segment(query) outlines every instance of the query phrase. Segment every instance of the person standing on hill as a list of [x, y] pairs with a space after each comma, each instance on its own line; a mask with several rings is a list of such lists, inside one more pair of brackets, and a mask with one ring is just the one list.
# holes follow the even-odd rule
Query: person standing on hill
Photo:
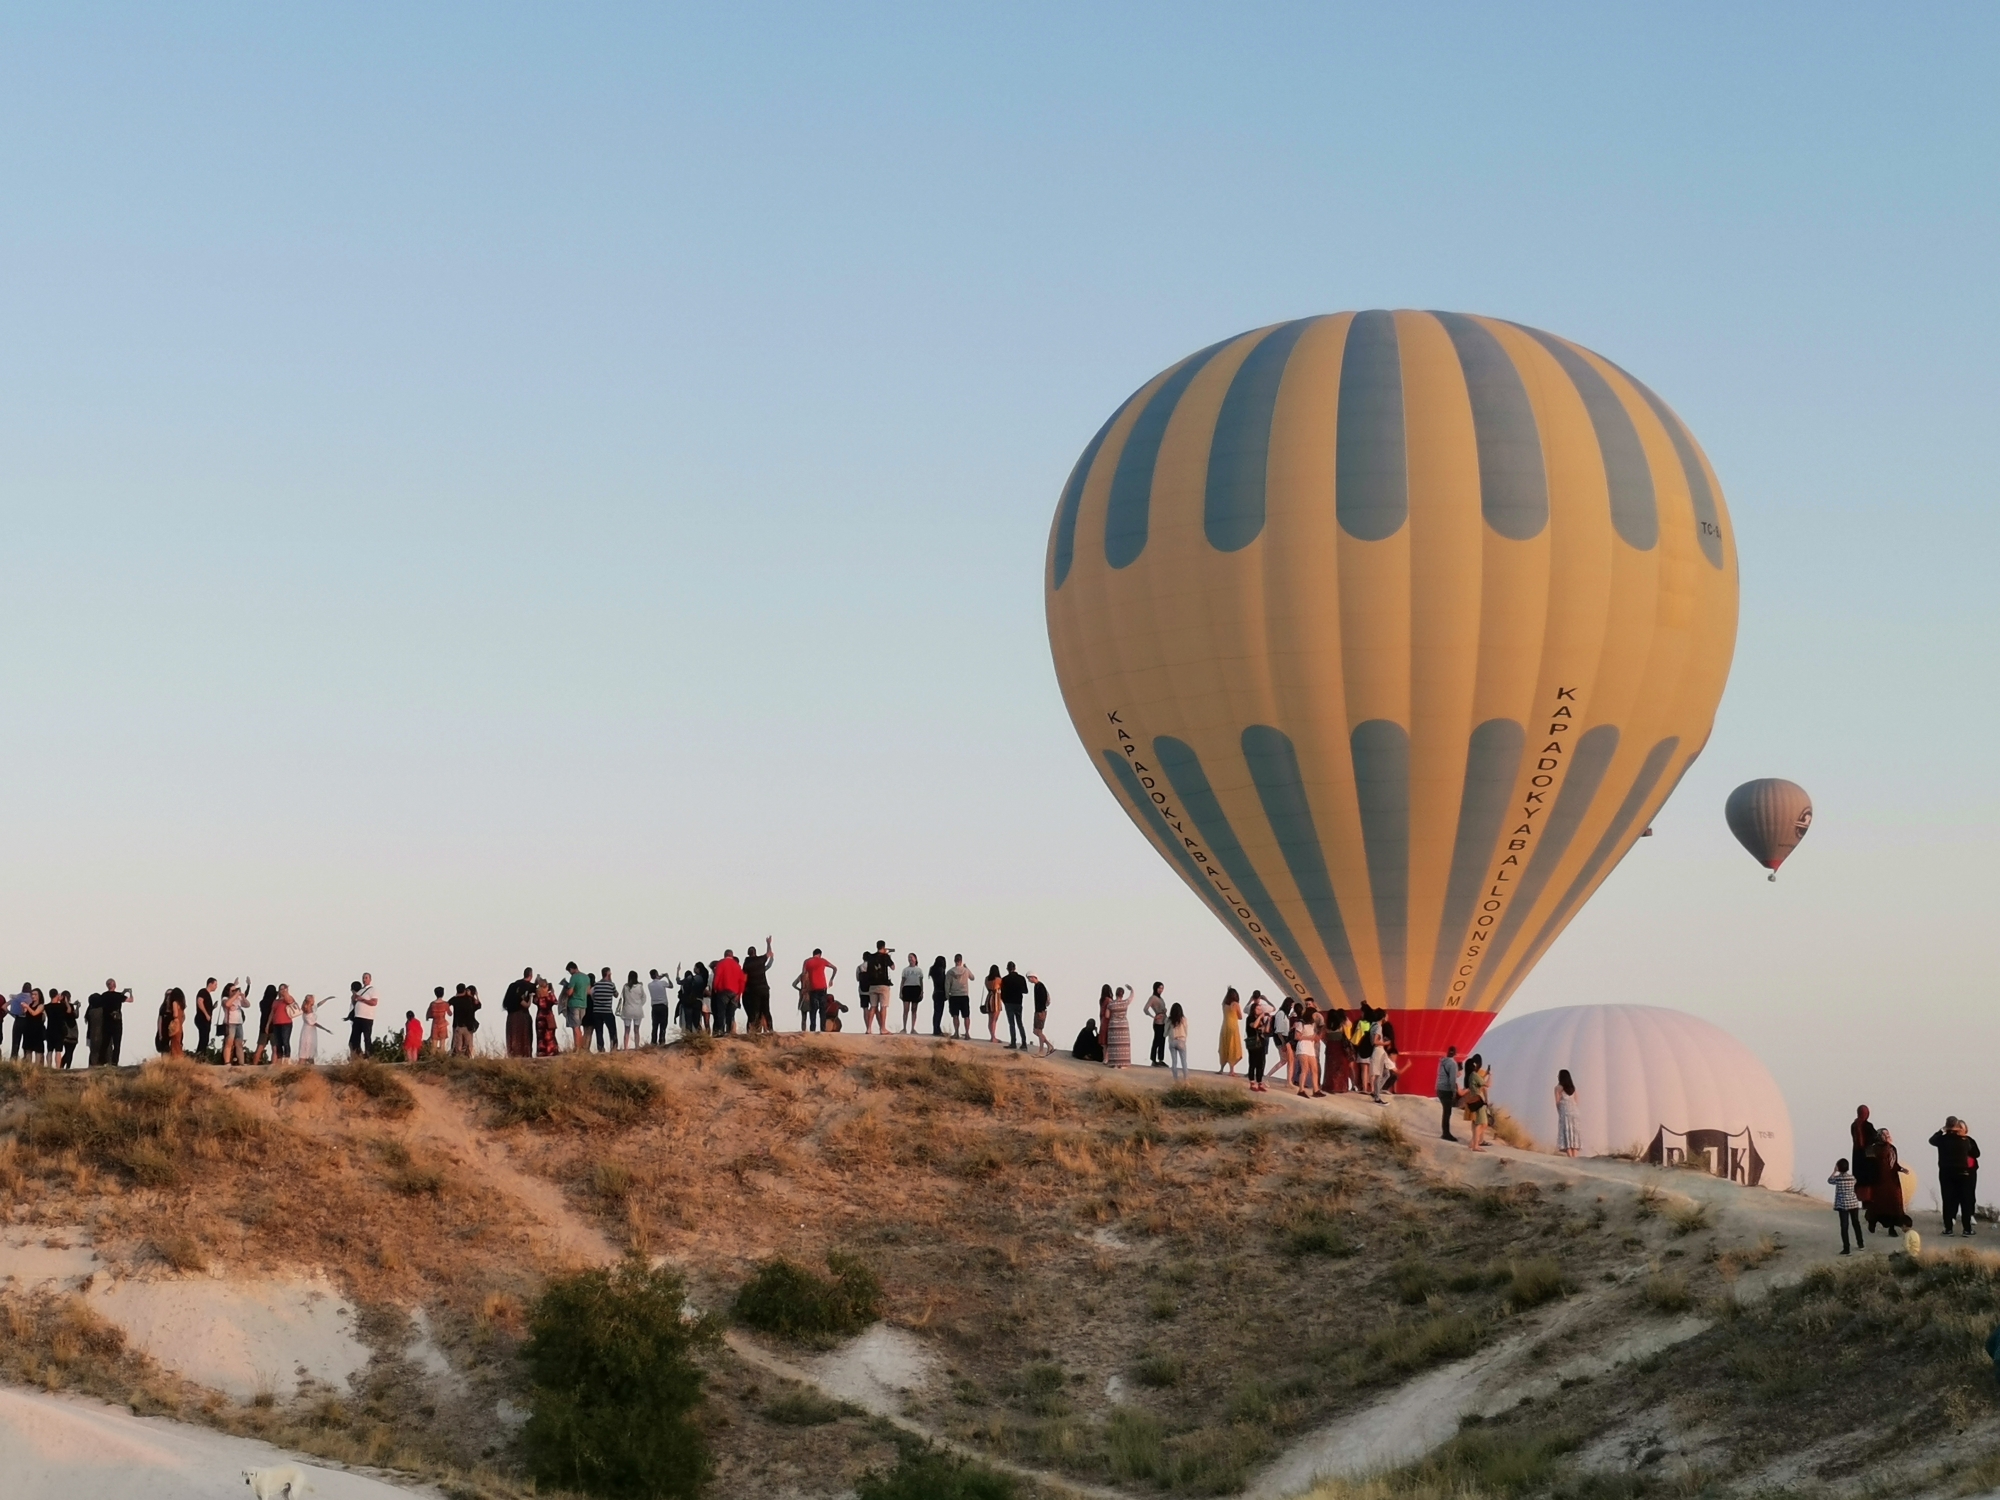
[[1900, 1159], [1890, 1131], [1880, 1130], [1873, 1147], [1877, 1176], [1863, 1216], [1871, 1232], [1878, 1223], [1893, 1233], [1910, 1228], [1913, 1222], [1907, 1213], [1900, 1170]]
[[1872, 1124], [1869, 1106], [1863, 1105], [1857, 1108], [1856, 1116], [1850, 1124], [1852, 1170], [1856, 1180], [1855, 1192], [1865, 1214], [1872, 1198], [1878, 1170], [1874, 1149], [1879, 1138], [1879, 1130]]
[[771, 938], [768, 934], [762, 954], [752, 946], [747, 949], [742, 964], [746, 1034], [753, 1032], [770, 1033], [773, 1029], [770, 1002], [769, 971], [775, 957]]
[[1834, 1190], [1834, 1205], [1840, 1226], [1843, 1256], [1851, 1253], [1849, 1238], [1851, 1225], [1853, 1248], [1867, 1248], [1860, 1219], [1861, 1204], [1855, 1193], [1855, 1181], [1848, 1158], [1839, 1158], [1836, 1163], [1835, 1171], [1827, 1180]]
[[572, 1051], [580, 1052], [587, 1050], [586, 1021], [589, 1005], [590, 975], [572, 960], [566, 966], [566, 973], [561, 992], [561, 1001], [571, 1033]]
[[546, 978], [537, 980], [534, 996], [536, 1055], [541, 1058], [552, 1058], [559, 1054], [559, 1028], [556, 1016], [558, 1005], [557, 991]]
[[1560, 1069], [1554, 1095], [1558, 1123], [1557, 1138], [1557, 1152], [1574, 1159], [1579, 1155], [1581, 1145], [1579, 1108], [1576, 1097], [1576, 1087], [1568, 1069]]
[[665, 1046], [667, 1039], [667, 1032], [670, 1021], [674, 988], [672, 982], [663, 977], [658, 969], [650, 969], [647, 986], [650, 1008], [650, 1046]]
[[1039, 1046], [1038, 1056], [1045, 1058], [1056, 1050], [1045, 1034], [1046, 1021], [1050, 1003], [1050, 994], [1045, 984], [1034, 974], [1030, 973], [1027, 977], [1032, 986], [1033, 1004], [1033, 1038]]
[[373, 1039], [372, 1035], [380, 998], [369, 973], [365, 971], [356, 990], [354, 1004], [356, 1028], [360, 1036], [360, 1052], [365, 1054], [372, 1045]]
[[[287, 1062], [291, 1061], [293, 1037], [297, 1014], [297, 1002], [286, 983], [277, 985], [271, 1019], [272, 1062]], [[170, 992], [178, 999], [180, 991]]]
[[297, 1053], [297, 1060], [303, 1065], [315, 1065], [317, 1057], [317, 1036], [322, 1029], [317, 1020], [318, 1003], [315, 995], [309, 992], [301, 1001]]
[[864, 1032], [868, 1032], [871, 1013], [882, 1034], [886, 1035], [886, 1008], [895, 986], [896, 972], [893, 955], [886, 942], [878, 941], [874, 952], [865, 956], [864, 963], [866, 989], [864, 1017]]
[[620, 993], [619, 1018], [622, 1024], [622, 1044], [626, 1049], [637, 1050], [640, 1046], [641, 1027], [645, 1019], [648, 1000], [646, 992], [636, 970], [628, 970], [628, 979]]
[[1491, 1124], [1490, 1096], [1491, 1073], [1485, 1066], [1481, 1055], [1475, 1053], [1467, 1061], [1464, 1073], [1464, 1087], [1460, 1103], [1471, 1129], [1471, 1150], [1483, 1153], [1486, 1133]]
[[619, 990], [609, 967], [604, 966], [599, 978], [593, 983], [588, 995], [588, 1017], [593, 1049], [600, 1052], [617, 1050], [617, 1009]]
[[1244, 1055], [1241, 1024], [1241, 1002], [1237, 991], [1231, 986], [1226, 992], [1222, 1004], [1222, 1020], [1218, 1046], [1219, 1064], [1217, 1072], [1233, 1076]]
[[[520, 977], [510, 982], [503, 993], [504, 1032], [506, 1053], [509, 1057], [526, 1058], [533, 1054], [533, 1023], [531, 1012], [534, 990], [534, 972], [532, 966], [524, 967]], [[440, 988], [438, 994], [441, 999], [443, 992]]]
[[1441, 1140], [1456, 1142], [1457, 1138], [1451, 1130], [1452, 1114], [1458, 1102], [1461, 1070], [1456, 1045], [1448, 1045], [1438, 1067], [1436, 1078], [1436, 1096], [1441, 1106]]
[[413, 1011], [406, 1011], [406, 1021], [401, 1029], [402, 1033], [403, 1056], [406, 1064], [414, 1064], [421, 1056], [424, 1040], [424, 1024]]
[[918, 1030], [918, 1013], [922, 1002], [925, 976], [916, 954], [908, 953], [907, 965], [901, 970], [899, 987], [903, 1010], [902, 1024], [899, 1035], [915, 1035]]
[[103, 992], [89, 997], [89, 1006], [98, 1016], [98, 1025], [93, 1033], [89, 1062], [90, 1067], [118, 1067], [122, 1042], [122, 1009], [131, 999], [130, 991], [120, 991], [113, 980], [108, 979]]
[[932, 994], [933, 1016], [933, 1037], [943, 1037], [943, 1020], [948, 998], [947, 992], [948, 966], [942, 954], [936, 956], [929, 972]]
[[23, 1020], [27, 1006], [33, 995], [33, 988], [30, 982], [24, 981], [19, 991], [7, 999], [7, 1015], [10, 1022], [9, 1031], [9, 1061], [18, 1060], [25, 1035]]
[[478, 1027], [477, 1012], [481, 1008], [476, 991], [472, 986], [462, 983], [456, 986], [451, 1005], [453, 1020], [451, 1051], [453, 1055], [469, 1057], [474, 1055]]
[[451, 1007], [443, 985], [434, 986], [433, 998], [427, 1007], [425, 1015], [429, 1027], [425, 1050], [431, 1056], [445, 1056], [450, 1054], [450, 1031]]
[[832, 962], [825, 958], [821, 949], [815, 948], [803, 965], [800, 978], [804, 1001], [803, 1029], [814, 1033], [822, 1030], [835, 967]]
[[706, 965], [698, 960], [693, 967], [681, 974], [679, 981], [679, 1024], [682, 1034], [705, 1033], [708, 1029], [708, 1001], [710, 977]]
[[1245, 1038], [1248, 1088], [1257, 1092], [1269, 1092], [1265, 1080], [1271, 1036], [1271, 1019], [1274, 1009], [1261, 991], [1253, 990], [1245, 1017]]
[[1929, 1143], [1937, 1150], [1940, 1192], [1945, 1235], [1952, 1236], [1955, 1211], [1960, 1220], [1963, 1234], [1969, 1237], [1975, 1234], [1974, 1223], [1979, 1149], [1966, 1124], [1956, 1116], [1949, 1116], [1942, 1129], [1931, 1137]]
[[1170, 1076], [1176, 1083], [1187, 1083], [1189, 1076], [1187, 1053], [1188, 1027], [1186, 1016], [1180, 1004], [1174, 1003], [1169, 1010], [1167, 1020], [1168, 1044], [1170, 1060]]
[[197, 1036], [197, 1055], [204, 1055], [209, 1051], [216, 1001], [218, 980], [211, 975], [204, 987], [196, 992], [194, 1018]]
[[[1015, 962], [1009, 961], [1006, 966], [1006, 973], [1001, 982], [1000, 992], [1007, 1022], [1009, 1037], [1007, 1047], [1011, 1050], [1023, 1050], [1027, 1044], [1027, 1033], [1023, 1019], [1023, 1004], [1028, 992], [1028, 980], [1017, 971]], [[1129, 1063], [1129, 1041], [1126, 1058]]]
[[723, 957], [711, 968], [710, 975], [713, 1032], [717, 1035], [733, 1035], [736, 1007], [743, 991], [743, 970], [732, 949], [726, 949]]
[[1167, 1004], [1163, 998], [1164, 983], [1155, 981], [1152, 991], [1142, 1009], [1151, 1024], [1152, 1038], [1149, 1059], [1150, 1067], [1166, 1067], [1166, 1046]]
[[[79, 1035], [77, 1012], [70, 991], [53, 992], [45, 1004], [46, 1048], [50, 1066], [66, 1070], [71, 1069]], [[59, 1062], [56, 1055], [58, 1048], [61, 1054]]]
[[[242, 1061], [242, 1034], [246, 1004], [243, 989], [233, 981], [224, 987], [221, 1000], [222, 1032], [221, 1062], [225, 1065], [239, 1065]], [[93, 1057], [97, 1054], [99, 1043], [93, 1030], [90, 1046]], [[92, 997], [93, 1006], [98, 997]], [[354, 987], [358, 994], [358, 981]]]
[[982, 1013], [989, 1021], [989, 1042], [997, 1044], [999, 1020], [1002, 1009], [1001, 993], [1003, 980], [999, 966], [995, 964], [989, 967], [989, 973], [984, 982], [984, 996], [982, 1002]]
[[956, 954], [952, 968], [947, 973], [946, 985], [953, 1039], [970, 1039], [970, 997], [975, 978], [973, 971], [965, 962], [962, 954]]

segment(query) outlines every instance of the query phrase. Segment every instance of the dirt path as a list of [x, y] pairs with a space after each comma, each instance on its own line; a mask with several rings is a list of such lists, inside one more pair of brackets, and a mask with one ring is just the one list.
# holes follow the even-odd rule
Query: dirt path
[[773, 1376], [803, 1384], [831, 1398], [859, 1406], [903, 1432], [986, 1468], [1005, 1472], [1045, 1490], [1097, 1500], [1133, 1500], [1129, 1492], [1103, 1488], [1013, 1463], [935, 1432], [903, 1415], [898, 1404], [890, 1399], [872, 1398], [852, 1381], [825, 1382], [821, 1373], [767, 1350], [733, 1329], [724, 1336], [728, 1347], [745, 1362]]
[[621, 1252], [595, 1225], [572, 1208], [558, 1185], [517, 1165], [506, 1143], [494, 1133], [480, 1129], [448, 1088], [414, 1079], [407, 1084], [417, 1106], [404, 1123], [412, 1145], [424, 1144], [440, 1152], [457, 1167], [472, 1174], [517, 1202], [546, 1232], [546, 1247], [557, 1261], [579, 1265], [603, 1265], [619, 1260]]

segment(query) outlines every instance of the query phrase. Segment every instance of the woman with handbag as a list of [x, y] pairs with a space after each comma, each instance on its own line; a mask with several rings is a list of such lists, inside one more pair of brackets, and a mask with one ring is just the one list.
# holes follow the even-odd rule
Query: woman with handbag
[[1474, 1151], [1483, 1151], [1485, 1134], [1491, 1125], [1492, 1119], [1489, 1097], [1491, 1073], [1485, 1066], [1481, 1055], [1475, 1054], [1467, 1061], [1460, 1104], [1471, 1130], [1470, 1148]]

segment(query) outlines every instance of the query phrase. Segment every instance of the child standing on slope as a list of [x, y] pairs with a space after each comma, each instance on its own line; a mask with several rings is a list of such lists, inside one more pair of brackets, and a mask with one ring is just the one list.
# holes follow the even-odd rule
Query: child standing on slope
[[419, 1019], [414, 1011], [406, 1011], [406, 1020], [403, 1037], [403, 1049], [405, 1061], [410, 1064], [416, 1062], [421, 1054], [425, 1035], [424, 1024]]
[[1856, 1179], [1850, 1168], [1849, 1159], [1842, 1158], [1837, 1160], [1835, 1172], [1826, 1180], [1834, 1189], [1834, 1205], [1839, 1221], [1844, 1255], [1850, 1254], [1849, 1235], [1851, 1225], [1854, 1247], [1865, 1248], [1861, 1223], [1861, 1203], [1856, 1192]]

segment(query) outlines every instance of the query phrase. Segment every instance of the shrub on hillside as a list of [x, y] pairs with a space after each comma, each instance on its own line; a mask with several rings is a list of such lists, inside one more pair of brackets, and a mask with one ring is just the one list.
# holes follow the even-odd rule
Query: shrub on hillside
[[1222, 1115], [1238, 1115], [1250, 1112], [1254, 1105], [1247, 1092], [1210, 1088], [1184, 1083], [1171, 1086], [1160, 1095], [1161, 1103], [1170, 1108], [1181, 1109], [1199, 1109]]
[[30, 1102], [18, 1130], [22, 1145], [37, 1158], [72, 1150], [82, 1162], [149, 1187], [172, 1187], [193, 1171], [196, 1142], [225, 1144], [236, 1149], [262, 1134], [262, 1124], [234, 1099], [206, 1085], [191, 1064], [156, 1059], [135, 1070], [92, 1070], [84, 1075], [56, 1074], [42, 1068], [24, 1086]]
[[871, 1471], [856, 1483], [857, 1500], [1013, 1500], [1019, 1490], [1012, 1477], [987, 1470], [939, 1449], [909, 1445], [902, 1447], [896, 1467], [885, 1474]]
[[826, 1256], [831, 1278], [824, 1278], [781, 1256], [760, 1263], [738, 1294], [733, 1309], [733, 1318], [747, 1326], [797, 1342], [823, 1345], [857, 1333], [878, 1319], [881, 1294], [879, 1282], [865, 1264], [836, 1250]]
[[693, 1355], [717, 1336], [709, 1321], [686, 1316], [684, 1283], [678, 1274], [634, 1255], [615, 1268], [588, 1271], [550, 1282], [532, 1309], [522, 1356], [532, 1385], [531, 1414], [520, 1438], [528, 1469], [539, 1482], [618, 1500], [676, 1500], [697, 1495], [710, 1469], [704, 1437], [690, 1415], [702, 1396], [703, 1375]]

